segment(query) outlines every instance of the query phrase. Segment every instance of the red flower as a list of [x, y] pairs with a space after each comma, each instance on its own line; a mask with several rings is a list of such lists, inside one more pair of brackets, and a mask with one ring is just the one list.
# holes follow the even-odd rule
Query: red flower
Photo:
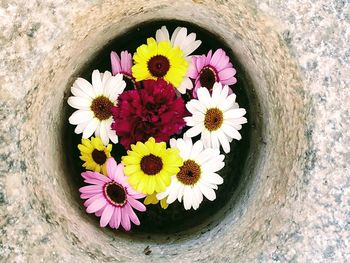
[[142, 89], [126, 91], [119, 96], [117, 107], [112, 107], [112, 112], [114, 120], [111, 127], [116, 133], [120, 139], [121, 144], [127, 149], [133, 144], [139, 141], [143, 142], [147, 141], [150, 137], [154, 137], [157, 142], [168, 141], [173, 134], [180, 132], [185, 125], [184, 117], [186, 113], [185, 106], [183, 99], [176, 96], [174, 87], [161, 79], [156, 80], [146, 80], [142, 82], [143, 86]]

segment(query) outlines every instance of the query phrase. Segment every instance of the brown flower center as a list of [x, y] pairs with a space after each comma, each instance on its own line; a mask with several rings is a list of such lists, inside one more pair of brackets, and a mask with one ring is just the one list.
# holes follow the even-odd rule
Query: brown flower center
[[104, 96], [100, 96], [98, 97], [97, 97], [93, 100], [91, 105], [91, 109], [94, 113], [95, 117], [99, 119], [100, 120], [105, 120], [112, 116], [111, 109], [114, 106], [110, 99]]
[[204, 124], [206, 128], [210, 131], [214, 131], [219, 129], [221, 126], [223, 122], [223, 115], [222, 111], [217, 108], [210, 108], [212, 109], [208, 109], [205, 115]]
[[106, 161], [107, 157], [104, 151], [100, 151], [96, 149], [94, 149], [92, 153], [92, 157], [95, 162], [100, 165], [103, 165]]
[[194, 185], [199, 180], [201, 173], [201, 169], [200, 167], [195, 161], [191, 160], [186, 160], [183, 165], [180, 169], [179, 173], [176, 175], [178, 180], [182, 183], [186, 185]]
[[148, 61], [148, 68], [151, 74], [156, 77], [161, 78], [165, 76], [169, 70], [170, 68], [170, 64], [169, 59], [162, 55], [157, 55], [153, 57]]
[[201, 70], [199, 79], [202, 87], [207, 87], [210, 91], [217, 80], [218, 82], [218, 77], [216, 71], [212, 67], [208, 66], [206, 66]]
[[134, 79], [130, 76], [126, 74], [123, 74], [123, 79], [126, 83], [126, 86], [124, 90], [125, 91], [136, 89], [136, 83]]
[[105, 185], [104, 192], [105, 196], [110, 203], [114, 205], [121, 206], [123, 206], [126, 202], [126, 192], [124, 188], [120, 185], [114, 182], [112, 182]]
[[150, 175], [155, 175], [161, 171], [163, 167], [163, 163], [161, 158], [152, 154], [145, 156], [141, 159], [141, 169], [145, 174]]

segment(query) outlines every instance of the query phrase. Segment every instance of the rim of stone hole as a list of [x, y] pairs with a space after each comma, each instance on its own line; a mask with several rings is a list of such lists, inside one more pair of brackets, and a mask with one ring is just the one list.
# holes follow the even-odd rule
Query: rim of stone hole
[[[216, 192], [217, 198], [212, 202], [206, 200], [200, 205], [199, 209], [186, 211], [181, 203], [176, 201], [165, 210], [161, 209], [159, 205], [148, 205], [146, 213], [138, 213], [141, 224], [140, 226], [133, 226], [131, 232], [120, 234], [124, 231], [108, 229], [122, 235], [137, 237], [170, 236], [170, 235], [183, 236], [199, 233], [203, 233], [218, 225], [228, 212], [233, 209], [241, 188], [248, 187], [246, 175], [251, 170], [258, 153], [260, 145], [257, 141], [261, 131], [260, 106], [255, 94], [252, 82], [243, 65], [237, 58], [234, 52], [221, 36], [195, 24], [181, 20], [150, 20], [137, 25], [118, 35], [98, 49], [77, 72], [75, 76], [84, 78], [91, 82], [91, 74], [94, 69], [99, 69], [101, 73], [106, 70], [111, 71], [109, 55], [111, 51], [119, 52], [126, 49], [133, 54], [139, 45], [146, 42], [147, 37], [154, 37], [156, 30], [165, 24], [171, 33], [178, 26], [187, 27], [189, 32], [197, 33], [197, 39], [202, 40], [202, 46], [193, 54], [206, 54], [210, 49], [215, 50], [219, 48], [224, 49], [237, 71], [236, 75], [237, 83], [231, 86], [236, 95], [238, 104], [247, 110], [246, 116], [248, 123], [244, 125], [241, 131], [242, 141], [232, 141], [231, 146], [231, 152], [225, 155], [225, 167], [218, 173], [224, 178], [224, 182]], [[84, 211], [83, 201], [79, 197], [79, 187], [83, 186], [83, 178], [79, 175], [83, 171], [77, 147], [82, 137], [74, 133], [74, 127], [68, 123], [68, 118], [74, 109], [68, 106], [66, 101], [70, 93], [70, 88], [66, 93], [64, 99], [65, 110], [62, 136], [64, 143], [65, 160], [67, 181], [73, 184], [73, 195]], [[87, 217], [99, 228], [98, 218], [93, 215], [81, 215]], [[120, 158], [118, 151], [114, 151], [114, 156], [119, 164]], [[71, 83], [66, 86], [70, 87], [74, 79], [71, 79]], [[117, 145], [112, 146], [119, 149]]]

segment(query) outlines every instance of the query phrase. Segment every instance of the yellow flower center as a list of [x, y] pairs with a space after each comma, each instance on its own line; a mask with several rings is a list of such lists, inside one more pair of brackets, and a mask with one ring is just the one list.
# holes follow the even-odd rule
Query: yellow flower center
[[112, 204], [118, 206], [122, 206], [126, 204], [126, 193], [124, 187], [114, 182], [113, 182], [106, 184], [104, 188], [104, 193], [107, 200]]
[[195, 161], [191, 160], [186, 160], [183, 165], [180, 169], [179, 173], [176, 175], [178, 180], [182, 183], [186, 185], [194, 185], [199, 180], [201, 173], [201, 169], [200, 167]]
[[99, 119], [100, 120], [104, 120], [108, 119], [112, 116], [111, 109], [114, 106], [110, 99], [104, 96], [101, 96], [97, 97], [93, 100], [91, 105], [91, 109], [94, 113], [95, 117]]
[[205, 115], [204, 124], [206, 128], [210, 131], [214, 131], [219, 129], [222, 126], [223, 122], [223, 115], [222, 111], [217, 108], [210, 108], [212, 109], [208, 109]]
[[141, 159], [141, 164], [140, 162], [141, 169], [145, 174], [150, 175], [155, 175], [161, 171], [163, 167], [163, 163], [161, 158], [152, 154], [145, 156]]

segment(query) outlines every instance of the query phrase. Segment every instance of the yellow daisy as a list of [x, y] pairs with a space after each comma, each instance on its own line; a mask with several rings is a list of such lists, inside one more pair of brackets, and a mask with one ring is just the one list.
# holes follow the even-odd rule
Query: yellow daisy
[[[144, 200], [144, 204], [146, 205], [153, 204], [157, 204], [159, 201], [156, 196], [157, 194], [155, 191], [153, 194], [149, 195], [148, 194]], [[163, 209], [167, 209], [167, 208], [169, 204], [166, 202], [167, 198], [165, 198], [160, 201], [161, 206]]]
[[148, 79], [153, 79], [162, 78], [173, 85], [174, 87], [178, 88], [182, 82], [183, 79], [186, 75], [188, 67], [188, 63], [185, 58], [182, 50], [177, 47], [173, 47], [169, 41], [161, 41], [158, 44], [154, 38], [147, 38], [147, 44], [148, 45], [144, 44], [137, 48], [137, 50], [133, 57], [135, 64], [132, 68], [132, 75], [135, 77], [136, 81], [140, 81]]
[[91, 137], [91, 140], [82, 138], [81, 142], [83, 143], [78, 145], [78, 149], [79, 149], [81, 154], [80, 159], [84, 161], [83, 168], [84, 166], [87, 170], [91, 170], [97, 172], [101, 172], [105, 175], [107, 175], [106, 168], [106, 162], [109, 157], [111, 157], [112, 144], [104, 145], [102, 141], [99, 137]]
[[124, 172], [126, 176], [130, 176], [128, 180], [131, 186], [139, 192], [150, 195], [156, 192], [158, 193], [164, 191], [171, 181], [171, 176], [176, 174], [180, 171], [180, 167], [183, 165], [183, 161], [179, 154], [179, 150], [176, 148], [171, 148], [167, 149], [165, 142], [156, 143], [154, 138], [150, 137], [146, 143], [138, 142], [131, 145], [131, 150], [128, 150], [127, 155], [122, 157], [122, 161], [125, 165]]

